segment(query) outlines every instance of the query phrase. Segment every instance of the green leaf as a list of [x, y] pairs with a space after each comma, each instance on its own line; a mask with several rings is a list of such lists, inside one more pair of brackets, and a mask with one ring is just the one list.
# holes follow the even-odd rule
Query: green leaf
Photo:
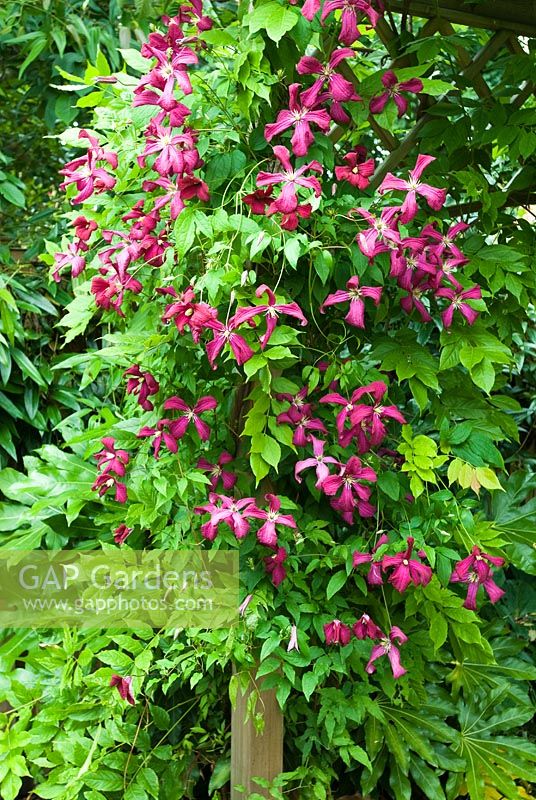
[[275, 2], [269, 2], [255, 8], [253, 12], [248, 19], [250, 31], [254, 33], [260, 30], [265, 30], [270, 39], [275, 42], [279, 42], [281, 38], [297, 24], [299, 18], [296, 12], [287, 7]]
[[151, 65], [151, 61], [142, 56], [138, 50], [131, 48], [123, 48], [125, 49], [118, 48], [123, 58], [124, 62], [136, 72], [143, 74], [147, 73], [150, 69]]
[[332, 598], [345, 584], [347, 580], [346, 571], [342, 570], [332, 575], [327, 585], [326, 591], [326, 595], [328, 600]]
[[26, 203], [24, 193], [16, 186], [12, 183], [8, 182], [2, 182], [0, 185], [0, 194], [10, 203], [18, 207], [24, 208]]
[[504, 490], [498, 479], [496, 474], [489, 468], [480, 467], [476, 469], [476, 476], [480, 484], [485, 488], [491, 491], [498, 490], [504, 491]]
[[496, 375], [492, 362], [487, 358], [483, 358], [480, 362], [470, 369], [471, 378], [475, 384], [489, 394], [494, 386]]
[[312, 672], [305, 673], [302, 677], [302, 690], [305, 697], [306, 701], [308, 701], [316, 688], [318, 684], [319, 680], [319, 676], [315, 672], [311, 671]]
[[400, 483], [395, 473], [389, 471], [379, 472], [377, 484], [380, 490], [386, 494], [392, 499], [396, 501], [400, 498]]

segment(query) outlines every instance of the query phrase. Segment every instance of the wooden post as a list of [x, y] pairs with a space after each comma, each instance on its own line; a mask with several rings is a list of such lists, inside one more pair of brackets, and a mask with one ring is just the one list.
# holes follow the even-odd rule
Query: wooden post
[[[251, 718], [246, 721], [246, 713], [248, 700], [254, 685], [252, 673], [249, 687], [243, 696], [239, 688], [235, 708], [232, 712], [231, 729], [231, 800], [244, 800], [254, 791], [262, 797], [270, 798], [268, 792], [253, 781], [254, 776], [270, 781], [283, 771], [283, 715], [276, 698], [275, 690], [271, 689], [261, 692], [259, 703], [261, 706], [264, 719], [264, 731], [258, 734]], [[234, 785], [245, 786], [245, 792], [235, 790]]]

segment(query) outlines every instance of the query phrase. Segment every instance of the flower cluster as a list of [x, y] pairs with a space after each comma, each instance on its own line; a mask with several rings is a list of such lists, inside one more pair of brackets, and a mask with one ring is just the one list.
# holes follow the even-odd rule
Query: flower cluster
[[124, 477], [126, 473], [126, 467], [129, 461], [129, 454], [125, 450], [115, 449], [115, 439], [112, 437], [106, 437], [101, 440], [104, 448], [95, 455], [99, 473], [92, 487], [93, 491], [98, 491], [99, 496], [103, 497], [110, 489], [115, 488], [115, 500], [120, 503], [125, 503], [127, 500], [127, 489], [125, 484], [120, 482], [118, 478]]
[[345, 646], [349, 644], [353, 635], [360, 640], [366, 639], [379, 640], [377, 644], [373, 645], [369, 659], [365, 669], [368, 674], [373, 674], [376, 670], [375, 662], [380, 658], [387, 655], [392, 669], [393, 677], [397, 679], [406, 674], [407, 670], [400, 663], [400, 652], [395, 642], [401, 645], [407, 642], [408, 638], [399, 627], [393, 625], [387, 637], [366, 613], [350, 627], [337, 619], [323, 625], [326, 644], [338, 644]]

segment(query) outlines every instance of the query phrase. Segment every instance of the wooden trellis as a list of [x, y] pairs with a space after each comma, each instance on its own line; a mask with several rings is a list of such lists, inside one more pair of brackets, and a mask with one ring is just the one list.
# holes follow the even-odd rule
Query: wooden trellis
[[[459, 80], [462, 87], [470, 83], [479, 97], [485, 101], [493, 95], [483, 73], [501, 52], [521, 53], [525, 51], [519, 39], [536, 37], [536, 2], [532, 0], [516, 0], [508, 3], [501, 0], [486, 0], [478, 3], [465, 0], [384, 0], [385, 14], [375, 29], [392, 59], [391, 64], [394, 69], [413, 65], [413, 57], [398, 51], [398, 36], [394, 28], [393, 13], [427, 20], [419, 32], [420, 38], [439, 33], [448, 36], [456, 32], [452, 25], [461, 24], [490, 31], [488, 40], [473, 57], [462, 45], [457, 48], [456, 58], [460, 69]], [[232, 716], [232, 743], [231, 800], [243, 800], [251, 791], [269, 799], [270, 793], [254, 782], [254, 776], [271, 781], [283, 768], [283, 737], [284, 721], [273, 689], [262, 693], [265, 728], [263, 735], [257, 735], [251, 720], [246, 720], [247, 694], [239, 698]], [[376, 188], [388, 171], [394, 171], [416, 145], [423, 127], [434, 118], [432, 113], [434, 106], [446, 99], [445, 95], [431, 102], [419, 117], [413, 128], [400, 139], [379, 125], [373, 116], [369, 116], [370, 125], [389, 153], [377, 169], [371, 181], [371, 187]], [[527, 205], [536, 201], [536, 185], [523, 191], [515, 190], [508, 193], [503, 206]], [[510, 104], [512, 112], [520, 108], [536, 89], [535, 82], [525, 81]], [[476, 201], [456, 207], [458, 213], [477, 212], [481, 204]], [[355, 76], [347, 65], [341, 64], [338, 69], [350, 80], [356, 82]], [[335, 142], [343, 132], [336, 127], [330, 136]], [[246, 787], [245, 793], [234, 789], [235, 784]], [[254, 671], [250, 677], [254, 684]]]

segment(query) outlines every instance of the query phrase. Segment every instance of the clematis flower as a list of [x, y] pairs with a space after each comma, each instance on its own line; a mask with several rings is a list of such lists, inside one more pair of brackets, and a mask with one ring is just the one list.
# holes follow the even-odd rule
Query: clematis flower
[[388, 433], [382, 418], [394, 419], [403, 425], [407, 421], [395, 405], [384, 406], [381, 402], [387, 391], [387, 385], [382, 381], [375, 381], [370, 384], [355, 391], [352, 396], [354, 404], [366, 394], [374, 399], [374, 405], [361, 404], [355, 405], [349, 413], [351, 427], [349, 431], [344, 431], [341, 435], [341, 445], [346, 446], [357, 433], [357, 429], [363, 429], [364, 424], [369, 432], [367, 450], [380, 444]]
[[491, 565], [501, 568], [505, 563], [503, 558], [495, 557], [482, 552], [478, 546], [473, 546], [470, 555], [456, 563], [450, 579], [451, 582], [459, 582], [468, 584], [467, 596], [463, 606], [471, 610], [476, 610], [476, 599], [479, 586], [483, 586], [490, 600], [494, 604], [506, 593], [493, 582]]
[[170, 216], [172, 220], [176, 219], [186, 207], [186, 201], [195, 197], [203, 202], [209, 201], [210, 196], [207, 184], [198, 177], [191, 175], [186, 175], [183, 177], [175, 177], [173, 181], [167, 177], [161, 177], [157, 179], [144, 181], [142, 185], [143, 191], [152, 192], [158, 187], [165, 189], [165, 194], [158, 196], [155, 200], [155, 207], [160, 209], [168, 205], [170, 206]]
[[203, 5], [202, 0], [190, 0], [190, 5], [180, 5], [179, 13], [176, 18], [181, 22], [191, 23], [195, 19], [195, 24], [198, 31], [201, 32], [212, 29], [213, 21], [210, 17], [203, 15], [202, 7]]
[[471, 226], [461, 221], [452, 225], [445, 234], [440, 233], [434, 224], [429, 224], [424, 227], [421, 235], [435, 243], [432, 248], [435, 255], [441, 257], [446, 253], [451, 257], [460, 261], [467, 261], [466, 257], [454, 242], [455, 238], [461, 233], [467, 230]]
[[164, 443], [170, 453], [177, 453], [178, 449], [178, 441], [176, 436], [171, 432], [171, 428], [173, 421], [169, 419], [162, 419], [157, 422], [156, 428], [144, 425], [137, 434], [137, 438], [144, 438], [153, 437], [153, 452], [155, 459], [159, 458], [161, 448]]
[[321, 76], [315, 82], [314, 86], [318, 85], [321, 90], [327, 82], [327, 97], [335, 102], [357, 101], [362, 99], [355, 92], [353, 84], [339, 73], [335, 71], [338, 65], [345, 59], [355, 57], [355, 51], [349, 48], [341, 48], [332, 52], [328, 63], [324, 65], [316, 58], [309, 56], [302, 56], [296, 67], [296, 71], [301, 75], [308, 74]]
[[390, 251], [390, 277], [396, 277], [399, 286], [409, 291], [414, 284], [431, 277], [435, 277], [437, 273], [437, 260], [430, 252], [425, 238], [408, 237], [402, 240], [398, 249]]
[[383, 252], [387, 252], [394, 247], [399, 246], [401, 242], [399, 233], [397, 227], [398, 222], [397, 218], [400, 211], [400, 206], [383, 208], [379, 218], [374, 216], [367, 210], [363, 208], [356, 208], [355, 211], [367, 221], [369, 222], [370, 227], [358, 233], [356, 240], [362, 253], [371, 259], [376, 255]]
[[369, 502], [371, 491], [370, 487], [362, 485], [362, 481], [376, 482], [377, 478], [375, 471], [369, 467], [363, 467], [360, 459], [353, 455], [343, 467], [338, 475], [331, 475], [324, 480], [321, 488], [326, 495], [332, 497], [341, 491], [339, 498], [331, 501], [331, 505], [335, 510], [340, 512], [345, 521], [352, 525], [355, 508], [361, 517], [369, 517], [374, 515], [376, 509]]
[[381, 15], [374, 10], [371, 4], [365, 0], [328, 0], [324, 4], [321, 17], [322, 22], [334, 11], [338, 9], [342, 9], [341, 20], [341, 29], [338, 40], [347, 45], [350, 45], [358, 39], [360, 35], [357, 25], [359, 16], [365, 15], [369, 20], [372, 27], [376, 27]]
[[[389, 582], [398, 592], [403, 593], [411, 583], [416, 586], [421, 585], [426, 586], [430, 581], [433, 575], [431, 568], [412, 556], [414, 541], [414, 537], [408, 537], [407, 542], [407, 548], [405, 551], [392, 556], [384, 555], [382, 562], [382, 569], [385, 570], [394, 567], [394, 570], [389, 578]], [[425, 553], [420, 550], [419, 557], [425, 557]]]
[[383, 637], [382, 631], [373, 621], [368, 614], [364, 613], [354, 624], [352, 627], [354, 634], [358, 640], [362, 640], [368, 638], [375, 639]]
[[131, 533], [132, 533], [133, 529], [128, 527], [124, 524], [121, 524], [114, 530], [113, 534], [114, 542], [119, 545], [122, 545]]
[[406, 81], [399, 82], [395, 73], [391, 69], [382, 75], [381, 81], [386, 90], [379, 96], [372, 98], [369, 105], [370, 112], [373, 114], [378, 114], [382, 112], [390, 98], [393, 99], [398, 109], [398, 117], [403, 116], [407, 110], [408, 106], [408, 99], [402, 95], [402, 92], [413, 93], [420, 93], [423, 89], [423, 82], [418, 78], [413, 78]]
[[93, 491], [97, 491], [100, 497], [104, 496], [111, 488], [115, 489], [115, 500], [120, 503], [125, 503], [127, 500], [127, 486], [119, 482], [116, 476], [110, 473], [103, 473], [98, 475], [94, 483], [91, 488]]
[[449, 299], [452, 303], [441, 313], [443, 323], [448, 329], [452, 324], [454, 312], [457, 309], [467, 321], [469, 325], [473, 325], [479, 315], [466, 301], [472, 299], [481, 299], [481, 288], [476, 285], [467, 290], [463, 291], [448, 288], [440, 288], [435, 293], [436, 297], [441, 297]]
[[166, 306], [162, 321], [166, 323], [173, 320], [180, 334], [183, 334], [186, 326], [190, 328], [194, 341], [198, 342], [202, 331], [210, 320], [217, 320], [217, 310], [202, 302], [196, 302], [194, 288], [189, 286], [179, 294], [173, 287], [169, 287], [157, 289], [157, 293], [173, 297], [175, 301]]
[[174, 53], [179, 52], [184, 45], [185, 41], [185, 36], [180, 19], [177, 17], [162, 16], [162, 21], [167, 27], [166, 34], [157, 31], [149, 34], [148, 41], [142, 44], [141, 51], [142, 56], [149, 59], [157, 56], [158, 53]]
[[158, 63], [147, 74], [142, 77], [138, 86], [142, 87], [149, 85], [162, 91], [162, 108], [166, 102], [174, 101], [174, 89], [177, 84], [185, 95], [192, 94], [192, 87], [187, 68], [198, 63], [198, 58], [195, 52], [189, 47], [183, 45], [171, 52], [167, 51], [154, 50], [151, 55]]
[[70, 201], [73, 205], [81, 203], [94, 193], [100, 193], [114, 187], [116, 183], [116, 179], [106, 171], [105, 167], [97, 167], [98, 163], [103, 161], [109, 164], [113, 169], [117, 168], [118, 161], [115, 152], [105, 150], [99, 143], [97, 139], [82, 128], [79, 133], [79, 139], [88, 139], [89, 143], [88, 149], [86, 154], [67, 163], [60, 173], [66, 179], [59, 185], [61, 190], [74, 183], [79, 193]]
[[262, 187], [283, 183], [283, 188], [279, 196], [272, 200], [265, 214], [270, 215], [277, 212], [287, 214], [295, 211], [299, 203], [297, 193], [299, 187], [312, 189], [316, 197], [321, 197], [321, 188], [319, 180], [314, 176], [305, 177], [306, 171], [314, 171], [321, 174], [323, 169], [318, 161], [312, 161], [298, 168], [293, 168], [290, 159], [290, 154], [287, 148], [279, 145], [273, 148], [274, 155], [283, 167], [283, 172], [271, 173], [260, 171], [257, 178], [257, 186]]
[[122, 677], [114, 673], [110, 681], [110, 687], [116, 687], [122, 699], [127, 701], [130, 705], [135, 705], [135, 699], [132, 690], [132, 677]]
[[365, 308], [364, 297], [368, 297], [372, 298], [375, 305], [378, 306], [382, 295], [382, 287], [360, 287], [359, 276], [353, 276], [346, 284], [346, 290], [338, 290], [325, 299], [320, 308], [320, 312], [323, 313], [326, 306], [349, 302], [350, 304], [349, 311], [345, 318], [348, 323], [359, 328], [365, 328], [364, 316]]
[[184, 125], [187, 117], [191, 114], [191, 110], [185, 105], [166, 94], [159, 94], [153, 90], [140, 87], [134, 90], [134, 100], [132, 104], [132, 108], [147, 106], [158, 106], [161, 110], [152, 118], [151, 122], [157, 125], [161, 123], [167, 118], [170, 126], [173, 128], [179, 128]]
[[121, 449], [117, 450], [115, 447], [115, 439], [112, 437], [105, 437], [100, 441], [105, 447], [95, 455], [99, 471], [104, 474], [112, 472], [121, 477], [126, 474], [126, 467], [129, 461], [129, 455], [127, 451]]
[[74, 230], [75, 236], [83, 242], [87, 243], [92, 234], [98, 227], [97, 223], [93, 220], [89, 220], [83, 216], [80, 215], [75, 218], [72, 223]]
[[86, 261], [84, 257], [80, 256], [80, 248], [79, 244], [75, 242], [70, 242], [65, 253], [58, 252], [54, 254], [54, 268], [52, 274], [53, 280], [58, 283], [61, 281], [61, 271], [67, 267], [71, 267], [71, 277], [74, 278], [81, 274], [86, 266]]
[[383, 581], [381, 573], [381, 560], [375, 560], [374, 557], [377, 550], [383, 545], [388, 543], [389, 541], [388, 537], [383, 533], [379, 538], [376, 544], [372, 549], [370, 553], [363, 553], [356, 551], [353, 554], [353, 566], [356, 567], [364, 563], [370, 563], [370, 568], [366, 578], [368, 585], [382, 585]]
[[158, 153], [152, 167], [162, 178], [175, 174], [181, 175], [193, 172], [199, 165], [200, 160], [198, 151], [195, 145], [197, 138], [190, 129], [182, 133], [174, 133], [172, 127], [165, 127], [151, 122], [145, 132], [146, 144], [143, 153], [136, 158], [140, 167], [145, 167], [147, 157]]
[[292, 442], [297, 446], [306, 446], [310, 438], [308, 431], [315, 431], [327, 434], [327, 430], [321, 420], [317, 418], [313, 418], [307, 411], [303, 411], [290, 407], [287, 412], [283, 412], [277, 416], [277, 424], [288, 424], [295, 428]]
[[205, 396], [199, 399], [192, 409], [181, 397], [173, 396], [164, 402], [164, 409], [169, 410], [179, 410], [185, 413], [177, 419], [172, 421], [170, 425], [170, 431], [175, 438], [180, 439], [184, 436], [191, 422], [193, 422], [199, 436], [202, 441], [207, 441], [210, 436], [210, 428], [207, 423], [200, 419], [199, 415], [207, 411], [214, 410], [217, 406], [217, 400], [212, 396]]
[[114, 309], [120, 316], [124, 317], [124, 313], [121, 308], [124, 298], [125, 291], [127, 291], [137, 294], [143, 289], [142, 284], [128, 273], [126, 268], [116, 265], [111, 264], [107, 266], [99, 268], [100, 275], [93, 277], [91, 283], [91, 292], [95, 297], [95, 303], [106, 310]]
[[389, 659], [393, 675], [396, 680], [407, 672], [402, 666], [400, 660], [400, 652], [398, 648], [395, 644], [396, 641], [401, 645], [408, 641], [408, 637], [396, 626], [392, 626], [389, 637], [383, 636], [379, 644], [375, 645], [372, 649], [370, 657], [365, 669], [368, 674], [373, 674], [376, 670], [375, 661], [386, 655]]
[[214, 331], [213, 340], [206, 345], [206, 350], [209, 363], [213, 370], [217, 368], [215, 362], [217, 357], [221, 352], [226, 344], [229, 344], [231, 350], [239, 366], [243, 364], [253, 357], [254, 352], [241, 334], [236, 333], [239, 323], [234, 316], [228, 322], [224, 323], [217, 319], [209, 319], [204, 324], [205, 327]]
[[287, 646], [287, 652], [294, 650], [299, 651], [299, 647], [297, 633], [297, 627], [294, 623], [291, 627], [291, 632], [289, 642]]
[[210, 514], [210, 520], [201, 526], [201, 532], [204, 537], [212, 541], [216, 537], [219, 525], [223, 523], [229, 527], [237, 539], [242, 540], [250, 530], [250, 524], [248, 520], [255, 517], [254, 512], [256, 508], [254, 499], [250, 497], [238, 500], [227, 496], [214, 493], [209, 494], [209, 503], [194, 509], [195, 514]]
[[273, 186], [268, 186], [266, 190], [258, 189], [243, 197], [243, 202], [250, 206], [253, 213], [264, 215], [267, 207], [272, 203]]
[[281, 547], [276, 547], [273, 555], [264, 558], [264, 562], [266, 571], [271, 577], [272, 582], [275, 587], [278, 587], [286, 577], [286, 568], [284, 567], [284, 563], [287, 557], [287, 552], [285, 548]]
[[286, 401], [290, 403], [290, 407], [293, 408], [301, 413], [311, 413], [313, 404], [306, 402], [309, 390], [307, 386], [303, 386], [295, 395], [288, 393], [277, 393], [276, 398], [281, 401]]
[[420, 280], [416, 284], [412, 281], [407, 294], [400, 300], [400, 304], [405, 313], [410, 314], [413, 308], [417, 310], [423, 322], [430, 322], [432, 318], [427, 308], [421, 298], [434, 287], [427, 278], [424, 280]]
[[220, 455], [216, 464], [210, 462], [204, 458], [200, 458], [197, 463], [197, 469], [208, 472], [210, 477], [210, 484], [213, 491], [215, 490], [221, 480], [224, 490], [228, 491], [233, 488], [236, 483], [238, 476], [234, 473], [224, 470], [223, 466], [233, 461], [233, 456], [229, 453], [224, 451]]
[[366, 159], [366, 147], [358, 146], [353, 150], [342, 157], [347, 166], [335, 166], [335, 172], [336, 178], [340, 181], [345, 180], [358, 189], [363, 190], [367, 188], [369, 184], [369, 179], [372, 175], [374, 171], [375, 163], [373, 159]]
[[284, 314], [299, 319], [302, 326], [307, 325], [307, 321], [297, 303], [277, 303], [274, 292], [267, 285], [263, 284], [257, 288], [255, 293], [257, 298], [261, 298], [264, 293], [267, 297], [268, 303], [257, 306], [238, 308], [234, 316], [235, 323], [238, 325], [250, 320], [257, 316], [265, 315], [266, 321], [266, 332], [260, 339], [261, 350], [265, 349], [275, 329], [280, 314]]
[[381, 194], [390, 191], [405, 191], [406, 195], [401, 209], [400, 222], [406, 223], [414, 219], [418, 211], [417, 195], [423, 196], [431, 208], [436, 211], [440, 210], [445, 203], [447, 191], [421, 182], [420, 179], [425, 168], [436, 159], [432, 156], [419, 154], [414, 169], [409, 172], [409, 180], [400, 179], [388, 172], [377, 191]]
[[316, 469], [317, 482], [314, 486], [318, 489], [321, 487], [322, 483], [330, 474], [327, 464], [334, 464], [340, 467], [340, 463], [337, 459], [323, 455], [326, 442], [318, 439], [311, 435], [310, 438], [313, 448], [313, 457], [298, 461], [295, 465], [294, 475], [297, 482], [301, 483], [303, 479], [299, 476], [303, 470], [313, 467]]
[[344, 646], [350, 642], [352, 632], [349, 626], [345, 625], [340, 620], [336, 619], [331, 622], [324, 624], [323, 628], [326, 642], [328, 644], [340, 644]]
[[156, 394], [159, 390], [159, 384], [151, 373], [147, 371], [141, 371], [139, 365], [135, 364], [124, 371], [123, 375], [128, 377], [126, 392], [137, 396], [138, 403], [144, 410], [148, 411], [153, 410], [154, 405], [148, 398]]
[[283, 214], [279, 223], [281, 228], [284, 230], [293, 231], [298, 227], [299, 219], [307, 219], [311, 216], [312, 208], [311, 204], [303, 204], [296, 207], [295, 211], [285, 214]]
[[[320, 9], [321, 5], [321, 0], [305, 0], [301, 10], [302, 15], [307, 19], [311, 21]], [[296, 5], [297, 0], [289, 0], [291, 5]]]
[[257, 533], [257, 538], [260, 543], [273, 548], [277, 547], [277, 533], [276, 526], [280, 525], [296, 529], [297, 525], [292, 515], [281, 514], [279, 510], [281, 506], [281, 502], [279, 498], [272, 494], [266, 494], [265, 499], [269, 505], [268, 510], [259, 509], [255, 506], [251, 512], [251, 516], [265, 521]]
[[324, 109], [316, 110], [320, 88], [314, 87], [300, 94], [301, 84], [295, 83], [289, 87], [289, 109], [280, 111], [277, 117], [276, 122], [266, 125], [264, 133], [265, 139], [269, 142], [275, 137], [293, 126], [294, 130], [291, 140], [293, 153], [297, 156], [303, 156], [307, 154], [309, 147], [314, 143], [314, 137], [310, 125], [316, 125], [321, 131], [326, 132], [330, 125], [330, 116]]

